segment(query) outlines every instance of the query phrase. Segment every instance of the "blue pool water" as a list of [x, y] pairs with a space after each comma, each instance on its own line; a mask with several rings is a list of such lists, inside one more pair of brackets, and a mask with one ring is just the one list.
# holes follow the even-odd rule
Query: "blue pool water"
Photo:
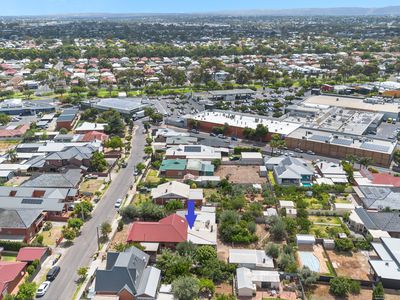
[[319, 261], [312, 252], [308, 252], [300, 251], [298, 253], [302, 262], [304, 266], [306, 266], [311, 270], [315, 272], [319, 272], [320, 268], [320, 264]]
[[310, 187], [313, 185], [310, 183], [303, 183], [302, 185], [305, 187]]

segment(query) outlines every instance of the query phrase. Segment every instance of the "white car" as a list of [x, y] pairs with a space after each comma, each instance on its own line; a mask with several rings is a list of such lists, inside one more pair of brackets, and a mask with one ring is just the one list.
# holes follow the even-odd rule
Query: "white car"
[[117, 199], [117, 200], [115, 204], [115, 208], [120, 208], [120, 207], [122, 203], [122, 199], [121, 198]]
[[44, 281], [39, 287], [36, 293], [37, 298], [38, 297], [41, 297], [45, 295], [50, 285], [50, 281]]

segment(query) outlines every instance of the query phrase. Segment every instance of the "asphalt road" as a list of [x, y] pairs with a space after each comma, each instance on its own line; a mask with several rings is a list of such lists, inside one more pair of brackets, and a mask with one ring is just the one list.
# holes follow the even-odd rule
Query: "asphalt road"
[[116, 210], [114, 206], [116, 199], [125, 197], [131, 184], [133, 183], [133, 174], [136, 164], [143, 161], [145, 141], [144, 135], [142, 133], [142, 127], [141, 122], [136, 122], [139, 126], [132, 140], [132, 144], [131, 155], [128, 161], [128, 167], [122, 168], [115, 178], [114, 178], [105, 194], [92, 214], [92, 218], [84, 224], [81, 234], [74, 242], [74, 243], [66, 253], [60, 260], [58, 264], [62, 269], [56, 279], [52, 283], [48, 291], [42, 299], [49, 300], [66, 300], [71, 299], [76, 289], [77, 271], [81, 266], [89, 266], [93, 258], [92, 257], [97, 250], [97, 235], [96, 231], [103, 221], [111, 222], [116, 215]]

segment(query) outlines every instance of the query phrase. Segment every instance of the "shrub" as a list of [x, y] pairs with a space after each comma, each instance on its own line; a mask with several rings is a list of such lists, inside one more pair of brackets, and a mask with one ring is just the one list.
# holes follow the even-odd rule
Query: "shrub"
[[346, 252], [352, 251], [354, 247], [352, 240], [348, 238], [345, 238], [341, 239], [337, 238], [333, 241], [335, 241], [335, 248], [337, 251]]

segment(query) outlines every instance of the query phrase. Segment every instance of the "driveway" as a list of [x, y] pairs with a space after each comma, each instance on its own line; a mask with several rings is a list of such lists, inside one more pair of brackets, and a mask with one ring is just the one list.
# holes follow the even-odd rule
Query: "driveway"
[[42, 299], [48, 300], [71, 299], [77, 287], [76, 282], [78, 280], [77, 271], [81, 266], [88, 266], [93, 259], [93, 256], [97, 250], [97, 228], [105, 221], [111, 222], [116, 216], [117, 211], [114, 207], [116, 199], [124, 197], [133, 181], [133, 176], [134, 168], [137, 163], [141, 162], [144, 155], [145, 138], [142, 132], [141, 122], [137, 122], [138, 127], [133, 135], [132, 144], [131, 155], [128, 160], [128, 164], [127, 168], [122, 168], [112, 181], [110, 186], [92, 214], [92, 218], [86, 222], [79, 237], [75, 239], [74, 244], [68, 249], [66, 253], [60, 260], [58, 264], [61, 268], [61, 272], [51, 285], [47, 293]]

